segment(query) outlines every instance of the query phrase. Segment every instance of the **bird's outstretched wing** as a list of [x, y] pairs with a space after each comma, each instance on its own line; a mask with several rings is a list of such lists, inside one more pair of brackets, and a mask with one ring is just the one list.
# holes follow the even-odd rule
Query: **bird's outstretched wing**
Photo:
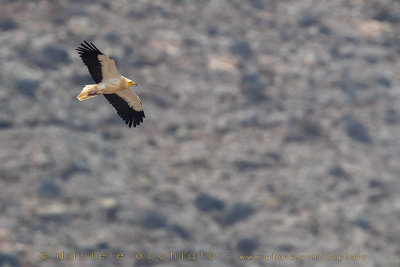
[[123, 90], [113, 94], [103, 94], [104, 96], [109, 102], [116, 110], [118, 114], [125, 122], [129, 127], [135, 127], [140, 124], [145, 116], [140, 98], [131, 90], [129, 88], [124, 90]]
[[81, 46], [76, 49], [78, 52], [84, 63], [87, 67], [93, 79], [97, 84], [105, 80], [112, 78], [116, 78], [121, 77], [115, 65], [115, 61], [110, 58], [102, 53], [93, 43], [89, 43], [85, 41], [81, 45]]

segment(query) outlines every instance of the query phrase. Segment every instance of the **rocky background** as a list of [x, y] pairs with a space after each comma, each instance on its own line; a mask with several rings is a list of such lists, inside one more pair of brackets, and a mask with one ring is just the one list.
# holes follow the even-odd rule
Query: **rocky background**
[[[1, 0], [0, 5], [0, 267], [63, 266], [354, 266], [379, 267], [400, 265], [400, 163], [400, 108], [399, 104], [400, 2], [393, 0], [248, 0], [182, 0], [50, 1]], [[102, 51], [114, 58], [121, 73], [137, 82], [140, 86], [133, 88], [143, 101], [146, 117], [143, 124], [134, 129], [128, 128], [102, 95], [80, 103], [76, 98], [85, 84], [93, 83], [75, 49], [84, 40], [91, 41]], [[284, 255], [359, 254], [366, 256], [366, 260], [329, 261], [295, 260], [268, 261], [264, 258], [272, 253]], [[124, 252], [124, 260], [55, 260], [59, 251], [81, 253]], [[197, 261], [136, 259], [137, 253], [167, 254], [171, 252], [197, 253]], [[261, 255], [263, 260], [240, 260], [239, 255]], [[214, 260], [199, 259], [200, 253], [217, 255]], [[46, 250], [49, 259], [41, 260], [38, 254]]]

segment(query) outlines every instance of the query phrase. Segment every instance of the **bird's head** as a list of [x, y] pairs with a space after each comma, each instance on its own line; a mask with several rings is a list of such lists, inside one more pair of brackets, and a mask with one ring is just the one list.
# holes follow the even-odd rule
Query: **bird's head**
[[128, 86], [131, 87], [129, 86], [138, 85], [136, 83], [131, 80], [128, 81]]

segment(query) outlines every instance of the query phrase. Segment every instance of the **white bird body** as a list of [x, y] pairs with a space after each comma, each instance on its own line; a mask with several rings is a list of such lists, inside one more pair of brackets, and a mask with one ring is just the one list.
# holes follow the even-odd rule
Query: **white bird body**
[[111, 78], [107, 80], [103, 81], [98, 84], [94, 84], [86, 85], [85, 86], [82, 91], [77, 97], [80, 101], [82, 101], [93, 97], [100, 94], [106, 94], [117, 93], [120, 91], [124, 90], [129, 89], [128, 83], [129, 81], [128, 79], [122, 76], [121, 76], [117, 78]]
[[[118, 78], [112, 78], [104, 81], [99, 84], [98, 83], [99, 90], [103, 91], [101, 92], [104, 93], [112, 93], [118, 91], [123, 90], [128, 88], [128, 80], [125, 78], [121, 76]], [[125, 82], [123, 81], [126, 80]]]

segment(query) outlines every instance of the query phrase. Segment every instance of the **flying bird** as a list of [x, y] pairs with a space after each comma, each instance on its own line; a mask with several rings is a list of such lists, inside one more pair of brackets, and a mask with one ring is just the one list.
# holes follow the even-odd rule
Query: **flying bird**
[[85, 85], [81, 93], [76, 97], [81, 101], [86, 100], [95, 96], [102, 94], [115, 109], [120, 117], [122, 118], [129, 127], [135, 127], [140, 124], [145, 116], [140, 98], [128, 87], [130, 87], [137, 84], [131, 80], [121, 75], [117, 69], [115, 61], [102, 53], [93, 43], [84, 41], [76, 50], [77, 50], [84, 64], [87, 66], [91, 76], [96, 84]]

